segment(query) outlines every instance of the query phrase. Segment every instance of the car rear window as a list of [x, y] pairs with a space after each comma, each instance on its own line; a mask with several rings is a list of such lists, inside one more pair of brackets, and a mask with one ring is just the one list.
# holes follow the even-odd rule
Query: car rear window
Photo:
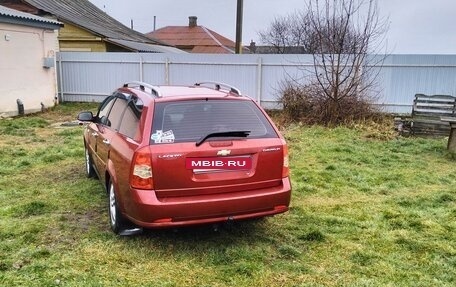
[[[275, 131], [260, 109], [252, 102], [248, 101], [214, 100], [193, 100], [175, 102], [157, 103], [155, 107], [151, 140], [151, 144], [155, 144], [181, 142], [195, 142], [211, 133], [239, 131], [250, 131], [248, 138], [274, 138], [278, 137]], [[210, 140], [223, 139], [221, 138], [214, 138]]]

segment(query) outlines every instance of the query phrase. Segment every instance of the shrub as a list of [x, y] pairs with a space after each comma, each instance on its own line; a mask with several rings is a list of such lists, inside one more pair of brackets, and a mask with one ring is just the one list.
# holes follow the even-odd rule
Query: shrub
[[314, 85], [300, 86], [287, 84], [283, 90], [280, 100], [283, 106], [284, 115], [288, 121], [297, 121], [309, 124], [319, 124], [327, 126], [352, 123], [361, 120], [371, 119], [378, 115], [378, 110], [372, 104], [369, 97], [362, 95], [353, 94], [348, 96], [336, 99], [329, 98]]

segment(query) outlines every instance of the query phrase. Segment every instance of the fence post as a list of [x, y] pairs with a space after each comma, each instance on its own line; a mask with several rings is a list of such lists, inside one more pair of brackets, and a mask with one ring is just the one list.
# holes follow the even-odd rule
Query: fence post
[[261, 106], [261, 102], [262, 84], [262, 58], [260, 57], [258, 57], [257, 62], [256, 82], [256, 100]]
[[166, 58], [165, 61], [165, 84], [168, 85], [170, 84], [169, 75], [169, 65], [170, 63], [169, 58]]
[[59, 76], [58, 74], [59, 79], [60, 91], [60, 100], [63, 104], [64, 100], [63, 85], [63, 78], [62, 65], [62, 61], [61, 54], [59, 53], [57, 53], [58, 64], [59, 72]]
[[140, 56], [139, 61], [139, 75], [140, 79], [139, 79], [142, 83], [143, 81], [143, 60], [142, 56]]

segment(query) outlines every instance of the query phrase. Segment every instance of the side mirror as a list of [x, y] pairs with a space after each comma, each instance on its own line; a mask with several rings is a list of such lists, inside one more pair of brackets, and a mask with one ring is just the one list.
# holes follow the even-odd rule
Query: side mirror
[[80, 121], [93, 121], [94, 118], [92, 112], [88, 111], [84, 111], [84, 112], [79, 113], [77, 119]]

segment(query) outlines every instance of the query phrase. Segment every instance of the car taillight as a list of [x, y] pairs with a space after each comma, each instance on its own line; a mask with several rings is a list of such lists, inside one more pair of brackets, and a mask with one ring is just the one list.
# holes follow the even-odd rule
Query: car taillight
[[289, 176], [289, 159], [288, 148], [286, 143], [283, 139], [283, 161], [282, 176], [283, 178]]
[[154, 189], [153, 181], [152, 164], [151, 155], [149, 147], [143, 147], [135, 152], [133, 158], [131, 171], [130, 178], [130, 184], [132, 188], [141, 189]]

